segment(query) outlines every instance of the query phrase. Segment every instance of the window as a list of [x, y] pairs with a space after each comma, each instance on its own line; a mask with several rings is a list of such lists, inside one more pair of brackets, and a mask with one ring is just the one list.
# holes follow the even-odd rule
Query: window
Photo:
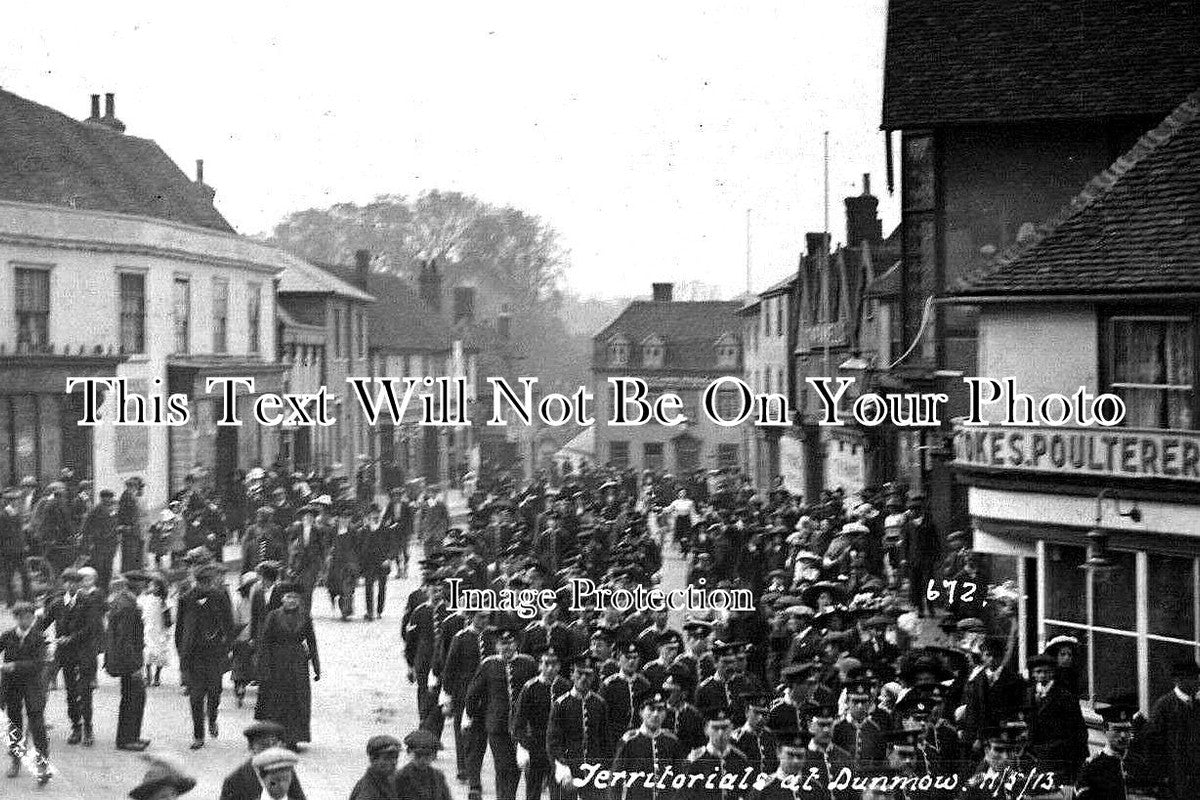
[[763, 367], [763, 374], [764, 381], [763, 386], [763, 390], [766, 394], [771, 392], [771, 374], [770, 369]]
[[629, 441], [610, 441], [609, 450], [609, 459], [612, 466], [618, 469], [626, 469], [629, 465]]
[[213, 318], [213, 353], [227, 353], [228, 345], [229, 288], [228, 280], [220, 278], [213, 278], [212, 312]]
[[780, 367], [777, 371], [777, 392], [781, 394], [785, 392], [787, 388], [784, 376], [784, 370]]
[[342, 335], [343, 329], [342, 312], [340, 308], [334, 308], [333, 313], [334, 343], [334, 354], [336, 358], [340, 358], [344, 356]]
[[47, 346], [49, 339], [49, 307], [50, 299], [49, 284], [50, 272], [45, 269], [17, 267], [15, 271], [15, 305], [17, 328], [17, 343], [19, 351], [40, 350]]
[[125, 354], [140, 354], [145, 352], [145, 275], [136, 273], [120, 273], [119, 278], [119, 320], [121, 352]]
[[642, 350], [642, 359], [644, 367], [653, 368], [661, 368], [664, 363], [664, 343], [662, 339], [656, 336], [651, 336], [643, 343]]
[[652, 470], [658, 472], [663, 470], [665, 466], [664, 449], [664, 445], [660, 442], [646, 442], [643, 447], [643, 469]]
[[622, 337], [617, 337], [609, 341], [608, 348], [608, 360], [609, 366], [627, 366], [629, 362], [629, 344], [627, 340]]
[[173, 302], [174, 354], [188, 354], [190, 346], [190, 319], [191, 307], [190, 282], [188, 278], [177, 277], [174, 281], [173, 288]]
[[717, 448], [717, 467], [720, 469], [731, 469], [738, 466], [738, 445], [734, 443], [720, 443]]
[[1193, 407], [1195, 400], [1195, 328], [1189, 316], [1117, 316], [1109, 319], [1110, 384], [1115, 393], [1121, 397], [1128, 408], [1124, 424], [1136, 428], [1192, 429], [1193, 425]]
[[364, 359], [367, 357], [367, 321], [364, 313], [360, 311], [357, 314], [357, 347], [359, 358]]
[[771, 332], [772, 302], [771, 300], [764, 300], [762, 306], [763, 327], [762, 332], [764, 338], [770, 336]]
[[727, 334], [718, 340], [716, 345], [717, 353], [717, 366], [722, 368], [733, 367], [737, 367], [739, 346], [735, 337], [731, 335]]
[[718, 390], [716, 399], [717, 411], [719, 416], [723, 419], [734, 419], [741, 413], [741, 392], [732, 388], [723, 388]]
[[786, 297], [781, 297], [776, 300], [777, 332], [777, 336], [785, 336]]
[[261, 346], [261, 318], [262, 288], [260, 284], [251, 283], [247, 285], [248, 350], [249, 353], [259, 353]]

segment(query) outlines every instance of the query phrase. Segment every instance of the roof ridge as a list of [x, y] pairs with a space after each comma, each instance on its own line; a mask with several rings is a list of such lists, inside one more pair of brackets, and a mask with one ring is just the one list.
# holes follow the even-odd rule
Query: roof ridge
[[1192, 92], [1161, 122], [1154, 128], [1142, 135], [1134, 145], [1093, 178], [1054, 215], [1038, 225], [1034, 234], [1025, 240], [1008, 246], [989, 263], [960, 277], [955, 284], [956, 291], [947, 294], [952, 295], [969, 291], [975, 283], [995, 276], [1020, 258], [1028, 255], [1040, 246], [1063, 225], [1083, 213], [1105, 197], [1127, 173], [1169, 141], [1185, 126], [1200, 117], [1200, 87]]

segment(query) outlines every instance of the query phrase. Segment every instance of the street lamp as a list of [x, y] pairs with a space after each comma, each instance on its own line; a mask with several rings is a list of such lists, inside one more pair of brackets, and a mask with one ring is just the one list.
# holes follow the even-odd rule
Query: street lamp
[[1142, 513], [1136, 502], [1127, 510], [1121, 509], [1121, 498], [1115, 489], [1105, 488], [1100, 491], [1096, 498], [1096, 510], [1093, 529], [1087, 533], [1087, 558], [1080, 568], [1098, 573], [1110, 572], [1118, 568], [1110, 558], [1108, 546], [1109, 534], [1101, 528], [1104, 508], [1102, 503], [1106, 499], [1111, 499], [1118, 515], [1129, 519], [1136, 524], [1142, 521]]

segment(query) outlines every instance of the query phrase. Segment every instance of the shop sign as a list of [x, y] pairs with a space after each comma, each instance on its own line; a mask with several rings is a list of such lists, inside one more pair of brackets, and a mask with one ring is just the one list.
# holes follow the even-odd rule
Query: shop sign
[[983, 468], [1009, 471], [1099, 476], [1104, 477], [1172, 479], [1200, 483], [1200, 432], [1024, 426], [965, 426], [960, 423], [954, 429], [955, 465], [965, 468]]

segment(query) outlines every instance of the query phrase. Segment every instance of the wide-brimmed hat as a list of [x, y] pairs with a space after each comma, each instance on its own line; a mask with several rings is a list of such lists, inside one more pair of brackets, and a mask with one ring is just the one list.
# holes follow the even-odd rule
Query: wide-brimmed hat
[[184, 772], [182, 763], [169, 756], [155, 754], [142, 757], [151, 763], [141, 783], [136, 786], [129, 792], [129, 796], [135, 800], [145, 800], [164, 787], [171, 787], [179, 794], [187, 793], [196, 786], [196, 779]]

